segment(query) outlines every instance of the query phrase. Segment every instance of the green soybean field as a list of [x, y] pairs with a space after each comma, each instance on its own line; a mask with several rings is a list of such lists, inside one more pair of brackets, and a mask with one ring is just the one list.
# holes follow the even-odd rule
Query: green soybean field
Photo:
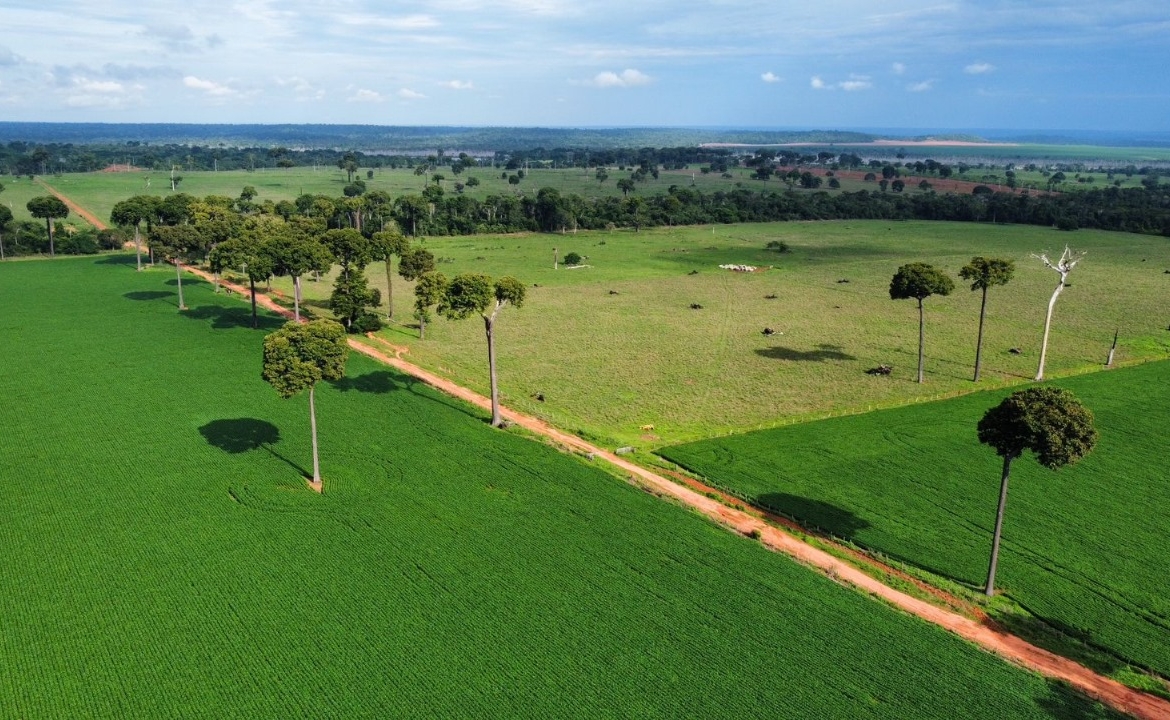
[[0, 434], [0, 584], [0, 717], [20, 718], [99, 717], [152, 718], [555, 717], [1116, 718], [1098, 705], [827, 579], [568, 455], [512, 433], [490, 430], [479, 412], [360, 357], [351, 357], [347, 377], [316, 391], [325, 494], [313, 494], [303, 483], [310, 450], [306, 398], [281, 399], [260, 378], [262, 337], [282, 321], [268, 316], [253, 330], [246, 304], [189, 278], [183, 285], [189, 311], [178, 312], [174, 274], [164, 269], [135, 273], [132, 256], [0, 264], [3, 425]]

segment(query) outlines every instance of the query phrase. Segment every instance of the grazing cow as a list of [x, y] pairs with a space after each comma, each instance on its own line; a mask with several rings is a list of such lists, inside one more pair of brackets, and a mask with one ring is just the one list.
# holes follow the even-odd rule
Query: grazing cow
[[640, 426], [640, 430], [644, 432], [649, 432], [654, 430], [654, 424], [648, 424]]
[[762, 330], [762, 334], [766, 336], [770, 336], [774, 334], [775, 334], [775, 332], [772, 328], [768, 327], [766, 327]]

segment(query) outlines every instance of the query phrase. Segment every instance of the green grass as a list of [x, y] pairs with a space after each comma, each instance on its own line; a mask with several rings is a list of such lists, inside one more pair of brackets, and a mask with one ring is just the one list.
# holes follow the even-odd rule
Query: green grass
[[[1164, 580], [1170, 573], [1170, 557], [1165, 552], [1170, 493], [1161, 464], [1164, 441], [1170, 429], [1170, 363], [1163, 362], [1058, 381], [1071, 390], [1095, 413], [1101, 438], [1095, 451], [1078, 465], [1052, 473], [1028, 458], [1014, 462], [997, 586], [1048, 625], [1164, 675], [1170, 675], [1170, 604]], [[997, 391], [940, 402], [665, 448], [658, 452], [735, 494], [871, 548], [980, 588], [985, 580], [1002, 461], [975, 438], [976, 421], [1006, 393]]]
[[[1090, 231], [1063, 233], [1046, 228], [959, 223], [842, 221], [815, 223], [781, 223], [594, 233], [427, 238], [424, 245], [443, 260], [438, 267], [447, 275], [470, 270], [513, 275], [530, 285], [527, 305], [503, 310], [497, 323], [500, 378], [505, 403], [571, 430], [582, 430], [608, 443], [655, 446], [834, 413], [854, 412], [970, 391], [980, 296], [959, 282], [953, 295], [926, 300], [926, 384], [914, 383], [917, 357], [917, 313], [914, 301], [889, 301], [888, 283], [899, 265], [912, 261], [932, 262], [953, 275], [976, 254], [1007, 257], [1018, 266], [1011, 284], [990, 291], [984, 364], [986, 385], [1017, 384], [1035, 376], [1045, 310], [1058, 276], [1028, 255], [1047, 249], [1059, 252], [1065, 242], [1088, 252], [1056, 305], [1047, 366], [1049, 375], [1097, 369], [1104, 363], [1115, 329], [1120, 331], [1118, 363], [1169, 356], [1165, 297], [1170, 284], [1170, 246], [1161, 238]], [[488, 385], [481, 323], [432, 321], [423, 342], [408, 324], [412, 285], [395, 277], [396, 324], [382, 333], [390, 342], [410, 347], [408, 358], [484, 392]], [[587, 268], [552, 270], [553, 247], [587, 256]], [[776, 267], [751, 275], [718, 269], [724, 262]], [[327, 298], [332, 278], [304, 284], [309, 297]], [[863, 371], [882, 363], [895, 366], [892, 377], [871, 377]], [[368, 268], [372, 285], [385, 289], [383, 264]], [[787, 242], [793, 250], [783, 255], [762, 249], [772, 240]], [[642, 437], [640, 426], [653, 423], [656, 437]], [[760, 333], [766, 326], [778, 332], [768, 338]], [[292, 292], [284, 280], [276, 287]]]
[[0, 440], [0, 540], [5, 550], [0, 593], [0, 715], [7, 717], [717, 717], [942, 718], [1115, 717], [1067, 690], [1010, 666], [919, 621], [896, 612], [572, 458], [520, 437], [488, 429], [481, 414], [362, 358], [352, 357], [347, 380], [319, 388], [318, 403], [326, 495], [316, 496], [300, 480], [309, 461], [305, 398], [283, 401], [259, 378], [262, 332], [249, 329], [245, 303], [212, 294], [207, 283], [184, 283], [191, 311], [178, 314], [170, 272], [135, 273], [123, 257], [0, 264], [0, 339], [6, 355], [0, 382], [6, 417]]

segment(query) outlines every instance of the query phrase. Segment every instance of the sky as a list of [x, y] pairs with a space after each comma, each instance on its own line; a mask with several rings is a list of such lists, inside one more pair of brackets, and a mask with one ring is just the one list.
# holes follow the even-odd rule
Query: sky
[[981, 128], [1128, 131], [1170, 131], [1170, 4], [1162, 0], [923, 0], [443, 0], [376, 2], [369, 0], [184, 0], [4, 0], [0, 10], [0, 120], [72, 122], [310, 123], [347, 124], [589, 127], [642, 126], [794, 128]]

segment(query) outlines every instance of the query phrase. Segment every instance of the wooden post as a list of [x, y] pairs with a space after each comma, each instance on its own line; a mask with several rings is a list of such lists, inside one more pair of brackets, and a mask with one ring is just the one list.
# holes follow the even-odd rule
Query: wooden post
[[1115, 352], [1117, 345], [1118, 335], [1119, 329], [1115, 329], [1115, 334], [1113, 340], [1112, 345], [1109, 351], [1107, 360], [1106, 367], [1112, 367], [1114, 359]]

